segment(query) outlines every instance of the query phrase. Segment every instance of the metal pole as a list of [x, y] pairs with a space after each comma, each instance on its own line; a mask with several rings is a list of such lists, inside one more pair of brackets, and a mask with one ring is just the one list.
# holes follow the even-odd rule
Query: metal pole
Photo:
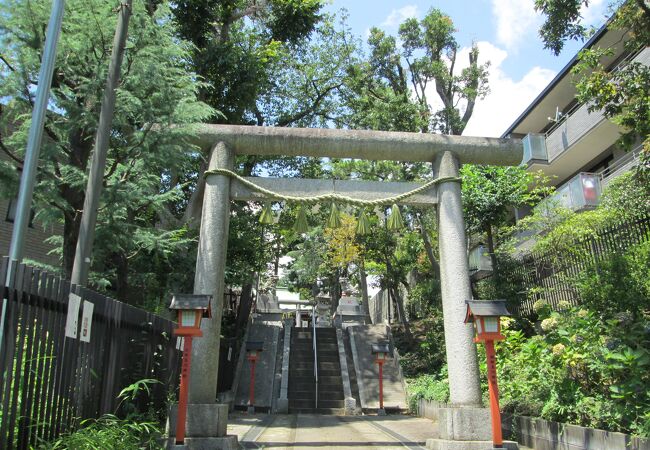
[[186, 429], [185, 429], [187, 413], [189, 376], [192, 352], [192, 336], [183, 336], [184, 342], [181, 376], [179, 398], [177, 413], [176, 433], [175, 440], [176, 444], [180, 445], [184, 444], [185, 435]]
[[[56, 53], [65, 5], [65, 0], [54, 0], [47, 29], [42, 62], [39, 73], [38, 84], [31, 122], [16, 208], [9, 253], [10, 261], [20, 262], [23, 256], [25, 232], [29, 224], [34, 185], [42, 139], [44, 120], [50, 93], [50, 88], [54, 69]], [[0, 315], [0, 346], [4, 333], [4, 324], [6, 313], [6, 302], [9, 300], [2, 298], [2, 311]], [[7, 279], [2, 280], [7, 286], [12, 275], [12, 265], [8, 264]]]
[[114, 37], [111, 60], [110, 60], [107, 80], [103, 96], [99, 121], [84, 202], [83, 210], [71, 278], [71, 283], [83, 286], [87, 285], [97, 214], [106, 162], [116, 98], [116, 90], [119, 84], [120, 72], [128, 31], [128, 26], [132, 8], [132, 0], [126, 0], [120, 7], [120, 12]]
[[498, 389], [496, 367], [496, 359], [494, 345], [494, 341], [490, 340], [486, 340], [485, 343], [487, 360], [488, 378], [488, 383], [491, 415], [493, 442], [494, 448], [502, 448], [503, 444], [501, 420], [498, 398]]

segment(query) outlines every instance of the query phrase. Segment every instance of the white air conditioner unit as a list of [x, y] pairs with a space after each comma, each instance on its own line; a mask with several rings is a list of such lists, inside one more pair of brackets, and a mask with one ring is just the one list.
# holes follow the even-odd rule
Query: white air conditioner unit
[[523, 164], [529, 164], [536, 162], [548, 163], [548, 156], [546, 146], [546, 138], [544, 134], [528, 133], [522, 140], [524, 148]]

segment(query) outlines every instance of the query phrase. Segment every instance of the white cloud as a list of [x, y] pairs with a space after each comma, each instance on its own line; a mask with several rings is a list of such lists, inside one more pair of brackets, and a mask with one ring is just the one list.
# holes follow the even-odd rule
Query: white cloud
[[382, 27], [396, 27], [402, 23], [405, 20], [409, 18], [416, 18], [418, 15], [418, 9], [417, 5], [408, 5], [398, 9], [393, 9], [386, 19], [381, 24]]
[[493, 15], [496, 21], [497, 31], [497, 41], [505, 46], [510, 51], [516, 50], [523, 39], [537, 36], [537, 30], [542, 21], [541, 15], [536, 12], [534, 8], [534, 0], [492, 0], [492, 9]]
[[605, 22], [607, 18], [608, 9], [608, 3], [603, 0], [590, 0], [589, 4], [590, 5], [586, 7], [583, 5], [580, 12], [583, 19], [583, 23], [588, 26], [594, 26], [599, 27]]
[[[462, 135], [477, 136], [500, 136], [548, 84], [556, 74], [554, 71], [536, 66], [531, 69], [519, 80], [514, 80], [505, 73], [501, 67], [508, 54], [505, 50], [499, 48], [488, 42], [482, 41], [477, 43], [479, 47], [480, 62], [490, 60], [489, 77], [490, 94], [484, 99], [477, 101], [472, 117]], [[466, 66], [466, 53], [470, 50], [466, 48], [459, 53], [458, 61]]]

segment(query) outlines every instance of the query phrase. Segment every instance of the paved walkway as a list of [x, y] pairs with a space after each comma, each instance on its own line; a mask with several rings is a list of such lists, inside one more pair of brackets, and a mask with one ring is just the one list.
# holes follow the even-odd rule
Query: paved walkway
[[350, 449], [424, 449], [426, 439], [434, 435], [436, 425], [430, 419], [401, 415], [377, 416], [338, 416], [305, 414], [289, 415], [248, 415], [235, 414], [229, 416], [228, 434], [236, 434], [242, 447], [248, 449]]

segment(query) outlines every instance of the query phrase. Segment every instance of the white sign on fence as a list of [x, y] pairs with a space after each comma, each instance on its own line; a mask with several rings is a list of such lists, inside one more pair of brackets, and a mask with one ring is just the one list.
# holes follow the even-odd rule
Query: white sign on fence
[[65, 336], [72, 338], [77, 338], [78, 323], [79, 311], [81, 299], [79, 295], [72, 293], [69, 294], [67, 317], [65, 329]]
[[84, 301], [83, 306], [82, 316], [81, 333], [80, 340], [83, 342], [90, 342], [91, 329], [92, 323], [92, 319], [94, 307], [93, 303], [88, 301]]

